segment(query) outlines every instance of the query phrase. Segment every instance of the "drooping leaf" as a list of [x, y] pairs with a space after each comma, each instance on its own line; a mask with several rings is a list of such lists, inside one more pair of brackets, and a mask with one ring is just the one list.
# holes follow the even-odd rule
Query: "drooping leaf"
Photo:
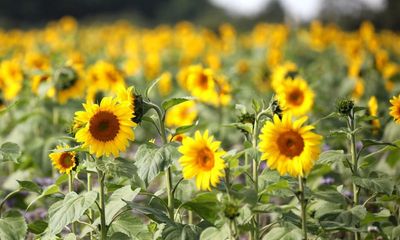
[[33, 192], [40, 194], [42, 191], [42, 190], [35, 182], [29, 181], [18, 181], [17, 179], [17, 181], [21, 188], [28, 191]]
[[220, 207], [216, 203], [218, 202], [216, 194], [213, 192], [204, 192], [206, 193], [201, 193], [199, 194], [194, 198], [190, 201], [183, 204], [183, 207], [194, 212], [204, 219], [212, 223], [213, 223], [217, 220]]
[[38, 220], [33, 222], [29, 224], [28, 223], [28, 228], [29, 232], [31, 232], [35, 234], [40, 234], [44, 232], [48, 226], [48, 223], [42, 220]]
[[145, 183], [147, 185], [156, 177], [157, 177], [159, 173], [165, 170], [171, 163], [174, 156], [176, 156], [177, 152], [176, 148], [170, 144], [165, 145], [161, 147], [159, 147], [154, 144], [150, 143], [146, 143], [141, 145], [138, 149], [135, 156], [135, 164], [138, 169], [138, 175]]
[[143, 224], [143, 223], [139, 218], [135, 217], [132, 213], [128, 212], [123, 214], [119, 217], [113, 223], [110, 227], [109, 232], [110, 235], [114, 236], [114, 233], [118, 233], [118, 232], [122, 233], [126, 235], [131, 239], [136, 240], [150, 240], [152, 239], [152, 235], [148, 230], [147, 225]]
[[128, 205], [133, 209], [140, 213], [145, 215], [154, 221], [158, 223], [164, 223], [168, 225], [172, 225], [175, 223], [162, 211], [161, 211], [158, 209], [146, 206], [138, 205], [137, 203], [127, 202]]
[[287, 240], [302, 239], [302, 233], [300, 229], [296, 228], [292, 229], [288, 229], [283, 227], [275, 227], [277, 228], [272, 228], [265, 236], [264, 234], [263, 240]]
[[48, 212], [49, 218], [49, 228], [51, 234], [57, 234], [62, 231], [65, 226], [73, 222], [78, 220], [85, 212], [89, 208], [93, 205], [97, 197], [97, 192], [91, 191], [79, 195], [75, 192], [71, 192], [66, 195], [64, 199], [55, 203], [50, 207]]
[[193, 97], [180, 97], [178, 98], [171, 98], [166, 100], [162, 102], [162, 108], [166, 111], [170, 108], [181, 103], [191, 100], [193, 100]]
[[35, 202], [44, 197], [47, 196], [57, 193], [60, 191], [60, 187], [58, 185], [52, 184], [44, 189], [41, 194], [34, 199], [32, 201], [27, 207], [26, 210], [28, 210]]
[[318, 160], [317, 159], [317, 163], [324, 164], [331, 164], [343, 161], [346, 156], [343, 150], [329, 150], [321, 153]]
[[381, 193], [385, 193], [389, 195], [391, 195], [393, 191], [394, 187], [394, 181], [392, 180], [388, 177], [380, 176], [382, 177], [369, 177], [365, 178], [357, 177], [353, 177], [353, 181], [358, 185], [374, 192]]
[[182, 134], [192, 130], [193, 129], [198, 125], [198, 121], [197, 120], [194, 124], [178, 127], [175, 131], [175, 135], [180, 134]]
[[8, 211], [0, 220], [0, 239], [11, 240], [24, 240], [27, 232], [27, 225], [23, 216], [17, 211]]
[[106, 223], [108, 226], [114, 217], [119, 211], [121, 209], [125, 206], [126, 206], [126, 202], [124, 201], [132, 201], [137, 195], [140, 191], [140, 188], [136, 188], [133, 192], [130, 185], [128, 185], [116, 190], [111, 196], [106, 205], [106, 211], [105, 209], [106, 215]]
[[229, 238], [230, 234], [229, 229], [229, 225], [228, 227], [226, 223], [225, 225], [223, 225], [221, 229], [219, 229], [215, 227], [209, 227], [204, 230], [201, 234], [200, 236], [200, 240], [214, 240], [216, 239], [221, 240], [225, 240]]
[[199, 237], [201, 230], [200, 228], [194, 225], [182, 224], [177, 223], [173, 225], [167, 225], [163, 230], [162, 235], [162, 239], [167, 240], [197, 240]]

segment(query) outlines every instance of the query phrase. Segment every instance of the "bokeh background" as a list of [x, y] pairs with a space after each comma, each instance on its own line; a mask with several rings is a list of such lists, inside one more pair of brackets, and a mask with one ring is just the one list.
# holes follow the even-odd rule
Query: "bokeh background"
[[150, 27], [160, 24], [173, 24], [179, 21], [186, 20], [212, 28], [218, 26], [223, 22], [229, 22], [239, 29], [246, 29], [259, 21], [276, 22], [284, 22], [296, 26], [306, 24], [315, 19], [325, 22], [334, 22], [344, 29], [349, 30], [357, 28], [363, 20], [370, 20], [378, 30], [383, 28], [395, 30], [400, 30], [400, 1], [395, 0], [284, 0], [152, 0], [41, 0], [0, 0], [0, 28], [18, 28], [41, 27], [49, 21], [61, 18], [62, 16], [69, 15], [73, 16], [83, 23], [104, 22], [120, 19], [125, 19], [133, 22], [137, 25]]

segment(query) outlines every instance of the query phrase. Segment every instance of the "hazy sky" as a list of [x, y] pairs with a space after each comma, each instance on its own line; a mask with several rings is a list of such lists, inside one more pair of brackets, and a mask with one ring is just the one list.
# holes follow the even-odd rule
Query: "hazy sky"
[[[318, 16], [319, 11], [321, 10], [322, 6], [324, 0], [278, 0], [281, 4], [286, 14], [288, 14], [293, 18], [297, 20], [305, 21], [309, 21]], [[253, 16], [261, 13], [271, 0], [208, 0], [215, 5], [225, 9], [232, 14], [236, 15], [247, 16]], [[352, 8], [357, 8], [361, 3], [368, 7], [372, 9], [379, 9], [384, 8], [385, 0], [358, 0], [359, 3], [352, 4]]]

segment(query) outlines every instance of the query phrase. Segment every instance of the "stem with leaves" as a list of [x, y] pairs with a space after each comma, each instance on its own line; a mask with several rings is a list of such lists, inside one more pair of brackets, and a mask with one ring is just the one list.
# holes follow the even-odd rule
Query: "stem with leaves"
[[[252, 147], [254, 151], [256, 151], [258, 143], [257, 138], [258, 140], [259, 127], [259, 123], [262, 117], [267, 114], [270, 110], [269, 106], [268, 108], [256, 113], [256, 115], [253, 126], [252, 137]], [[258, 199], [258, 179], [259, 175], [258, 170], [259, 166], [258, 151], [254, 156], [252, 163], [252, 179], [254, 183], [254, 189], [256, 193]], [[256, 240], [260, 239], [259, 238], [259, 215], [260, 214], [256, 213], [253, 218], [253, 227], [254, 229], [251, 234], [251, 239]]]
[[[87, 172], [87, 190], [89, 193], [92, 189], [92, 184], [91, 173], [89, 172]], [[89, 216], [90, 223], [93, 223], [91, 222], [93, 219], [93, 212], [91, 208], [89, 208], [88, 216]], [[90, 240], [94, 239], [93, 238], [93, 233], [91, 232], [90, 231], [89, 236]]]
[[105, 175], [103, 171], [99, 170], [98, 169], [98, 174], [100, 182], [100, 211], [101, 229], [101, 240], [106, 240], [107, 238], [107, 230], [105, 212]]
[[301, 221], [303, 236], [303, 240], [307, 240], [307, 221], [306, 216], [307, 200], [305, 199], [304, 186], [306, 182], [306, 179], [300, 176], [299, 177], [299, 199], [301, 207]]
[[[350, 144], [351, 164], [352, 172], [354, 176], [358, 176], [358, 160], [356, 148], [356, 144], [355, 131], [356, 127], [355, 125], [356, 121], [354, 112], [354, 108], [349, 114], [347, 118], [347, 123], [349, 131], [350, 132], [348, 137], [350, 142]], [[359, 204], [359, 192], [360, 188], [353, 182], [352, 186], [353, 188], [353, 206], [355, 206]], [[355, 240], [357, 240], [361, 239], [360, 233], [356, 231], [355, 236]]]
[[[73, 192], [74, 191], [73, 186], [74, 183], [73, 182], [74, 177], [73, 172], [72, 170], [68, 175], [68, 186], [69, 192]], [[72, 233], [74, 233], [75, 235], [76, 231], [76, 228], [75, 223], [70, 224], [72, 225]]]
[[[174, 198], [173, 194], [172, 175], [172, 171], [171, 166], [168, 166], [167, 170], [166, 168], [165, 176], [167, 184], [167, 189], [168, 205], [169, 215], [170, 219], [174, 220]], [[165, 112], [162, 111], [160, 107], [155, 104], [151, 102], [146, 102], [149, 106], [155, 110], [158, 116], [159, 121], [161, 138], [164, 145], [168, 143], [168, 141], [166, 135], [166, 130], [164, 122], [165, 118]]]

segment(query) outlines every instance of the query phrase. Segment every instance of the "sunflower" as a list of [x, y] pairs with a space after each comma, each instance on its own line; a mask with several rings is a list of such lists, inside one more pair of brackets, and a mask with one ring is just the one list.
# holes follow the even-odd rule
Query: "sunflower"
[[72, 151], [68, 152], [63, 150], [67, 149], [70, 147], [67, 145], [63, 146], [59, 145], [57, 147], [57, 152], [50, 153], [49, 156], [51, 160], [54, 167], [59, 170], [60, 173], [65, 173], [69, 174], [77, 165], [78, 161], [77, 160], [76, 153]]
[[312, 125], [302, 126], [305, 121], [307, 121], [307, 117], [303, 117], [293, 122], [291, 114], [284, 114], [281, 121], [278, 115], [274, 115], [273, 122], [267, 121], [261, 131], [259, 149], [262, 153], [261, 160], [266, 160], [271, 169], [276, 169], [282, 175], [287, 173], [294, 177], [307, 175], [310, 171], [315, 161], [318, 157], [320, 152], [320, 144], [323, 137], [310, 131], [315, 128]]
[[194, 138], [188, 137], [184, 138], [182, 142], [182, 146], [177, 150], [184, 155], [179, 160], [179, 161], [183, 168], [183, 175], [184, 179], [188, 179], [196, 177], [196, 185], [199, 190], [211, 190], [211, 186], [215, 186], [220, 182], [220, 177], [224, 176], [225, 163], [221, 156], [226, 153], [220, 148], [220, 141], [213, 141], [213, 137], [209, 135], [208, 131], [205, 131], [203, 135], [197, 130]]
[[56, 94], [57, 94], [57, 99], [61, 104], [66, 103], [69, 99], [81, 97], [84, 91], [85, 87], [85, 83], [80, 74], [77, 70], [70, 66], [66, 66], [56, 71], [56, 73], [54, 77]]
[[83, 143], [83, 147], [87, 147], [90, 153], [94, 154], [98, 157], [105, 155], [108, 156], [111, 154], [115, 157], [119, 157], [119, 152], [125, 151], [128, 144], [128, 140], [134, 140], [134, 133], [132, 129], [136, 124], [131, 119], [133, 116], [133, 112], [128, 102], [118, 102], [116, 98], [106, 97], [101, 100], [100, 105], [92, 103], [83, 104], [86, 111], [76, 111], [75, 124], [83, 127], [78, 130], [75, 136], [77, 141]]
[[297, 65], [291, 62], [285, 62], [285, 63], [274, 68], [272, 73], [271, 80], [271, 84], [272, 88], [276, 91], [285, 79], [294, 79], [297, 75], [298, 74]]
[[193, 123], [197, 117], [198, 113], [195, 102], [193, 101], [188, 101], [184, 102], [174, 106], [167, 111], [166, 116], [165, 122], [168, 127], [176, 127], [188, 125], [194, 124]]
[[309, 87], [306, 81], [300, 77], [297, 77], [293, 80], [287, 80], [283, 81], [281, 85], [277, 91], [277, 97], [279, 102], [285, 109], [287, 111], [291, 113], [296, 116], [300, 116], [308, 113], [312, 108], [314, 102], [314, 98], [315, 94]]
[[[377, 117], [378, 115], [378, 105], [377, 100], [375, 96], [371, 96], [368, 102], [368, 111], [370, 116]], [[380, 124], [379, 119], [373, 119], [371, 122], [373, 127], [375, 130], [380, 128]]]
[[390, 110], [390, 113], [389, 113], [394, 119], [396, 123], [400, 124], [400, 95], [396, 96], [398, 97], [394, 96], [390, 101], [390, 102], [392, 105], [389, 110]]

